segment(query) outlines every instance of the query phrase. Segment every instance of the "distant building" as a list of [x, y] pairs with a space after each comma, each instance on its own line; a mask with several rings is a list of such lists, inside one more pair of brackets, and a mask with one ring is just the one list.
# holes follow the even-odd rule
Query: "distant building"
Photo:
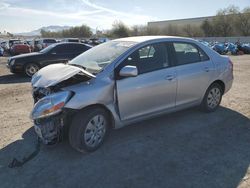
[[206, 20], [206, 19], [210, 21], [215, 17], [213, 16], [209, 16], [207, 17], [200, 17], [194, 18], [180, 19], [172, 20], [158, 21], [148, 22], [148, 27], [163, 29], [169, 26], [169, 25], [176, 26], [183, 26], [188, 25], [195, 26], [199, 26], [203, 23], [202, 22]]

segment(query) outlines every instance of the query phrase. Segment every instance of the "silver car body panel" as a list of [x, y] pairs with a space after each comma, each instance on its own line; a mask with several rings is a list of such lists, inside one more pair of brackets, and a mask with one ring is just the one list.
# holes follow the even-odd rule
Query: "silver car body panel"
[[213, 77], [214, 79], [215, 66], [211, 60], [207, 61], [205, 61], [201, 62], [188, 64], [179, 66], [176, 67], [177, 71], [178, 82], [177, 93], [176, 102], [176, 106], [194, 102], [201, 102], [206, 91], [210, 83], [212, 83]]
[[[114, 128], [119, 128], [125, 125], [157, 116], [165, 113], [172, 112], [200, 104], [206, 91], [210, 84], [217, 80], [221, 80], [225, 85], [225, 93], [231, 88], [232, 84], [233, 76], [229, 66], [229, 58], [221, 56], [212, 50], [200, 43], [192, 39], [177, 37], [152, 36], [148, 37], [133, 37], [116, 40], [119, 41], [132, 41], [138, 43], [129, 49], [110, 64], [101, 72], [87, 82], [74, 85], [63, 88], [63, 90], [69, 90], [74, 92], [75, 94], [65, 106], [66, 108], [77, 109], [82, 109], [91, 105], [101, 105], [107, 109], [112, 114], [114, 121]], [[203, 62], [177, 66], [166, 68], [152, 72], [146, 73], [133, 77], [117, 80], [115, 79], [114, 74], [115, 68], [126, 58], [137, 49], [153, 43], [164, 42], [177, 42], [186, 42], [195, 44], [201, 48], [209, 56], [210, 60]], [[43, 81], [49, 84], [42, 84], [34, 83], [34, 86], [56, 84], [55, 78], [53, 82]], [[39, 71], [37, 76], [47, 74]], [[74, 74], [81, 70], [75, 70]], [[172, 78], [168, 79], [170, 75]]]

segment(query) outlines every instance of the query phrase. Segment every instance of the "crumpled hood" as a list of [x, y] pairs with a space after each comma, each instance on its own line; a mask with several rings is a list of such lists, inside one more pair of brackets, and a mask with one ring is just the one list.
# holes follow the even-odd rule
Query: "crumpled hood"
[[44, 87], [44, 88], [56, 85], [56, 84], [68, 79], [73, 76], [81, 72], [87, 76], [90, 77], [94, 78], [95, 76], [92, 74], [78, 67], [69, 65], [68, 64], [64, 64], [60, 63], [62, 64], [53, 64], [45, 67], [40, 70], [34, 75], [33, 76], [31, 82], [33, 87]]

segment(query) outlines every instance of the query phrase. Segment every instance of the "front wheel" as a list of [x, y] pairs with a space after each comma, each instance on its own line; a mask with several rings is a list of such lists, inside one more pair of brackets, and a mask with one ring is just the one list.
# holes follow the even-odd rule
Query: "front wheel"
[[30, 77], [31, 77], [40, 69], [38, 65], [34, 63], [30, 63], [26, 65], [24, 69], [26, 75]]
[[202, 110], [206, 112], [212, 112], [216, 110], [219, 106], [222, 98], [222, 89], [220, 85], [216, 83], [214, 83], [208, 88], [203, 99], [201, 106]]
[[93, 108], [80, 112], [73, 118], [72, 123], [69, 129], [69, 141], [72, 147], [78, 151], [82, 152], [82, 153], [86, 151], [94, 151], [99, 147], [101, 146], [109, 130], [110, 125], [109, 127], [110, 120], [109, 122], [108, 114], [104, 109], [98, 108]]

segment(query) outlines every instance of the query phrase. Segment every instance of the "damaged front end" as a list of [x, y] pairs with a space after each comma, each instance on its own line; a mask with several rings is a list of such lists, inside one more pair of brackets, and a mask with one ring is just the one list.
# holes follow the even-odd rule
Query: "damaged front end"
[[53, 144], [57, 142], [61, 139], [63, 129], [67, 117], [67, 113], [64, 109], [65, 104], [68, 102], [73, 95], [73, 93], [69, 91], [63, 91], [55, 93], [46, 96], [40, 99], [35, 105], [31, 114], [31, 118], [34, 120], [34, 124], [35, 130], [40, 139], [46, 144]]
[[92, 77], [81, 70], [81, 69], [67, 65], [53, 65], [40, 70], [37, 74], [33, 76], [32, 81], [33, 93], [32, 93], [34, 100], [35, 105], [31, 113], [31, 118], [34, 122], [35, 131], [38, 136], [43, 142], [44, 144], [51, 145], [56, 143], [62, 139], [64, 133], [67, 128], [71, 118], [72, 114], [74, 111], [70, 109], [64, 108], [66, 104], [74, 95], [73, 91], [69, 91], [62, 89], [68, 86], [76, 84], [90, 80]]

